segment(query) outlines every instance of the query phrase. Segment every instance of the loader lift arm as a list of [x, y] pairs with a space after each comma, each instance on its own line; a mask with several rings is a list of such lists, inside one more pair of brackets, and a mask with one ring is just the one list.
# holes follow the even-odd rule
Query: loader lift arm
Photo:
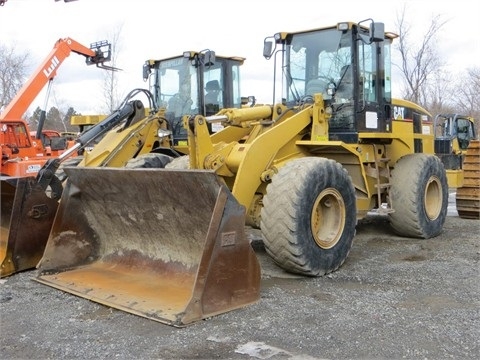
[[[41, 258], [58, 206], [59, 200], [63, 192], [63, 184], [55, 174], [62, 161], [67, 158], [78, 149], [83, 148], [102, 135], [124, 122], [124, 126], [128, 126], [133, 122], [145, 116], [145, 110], [141, 101], [127, 99], [120, 108], [105, 119], [81, 135], [74, 146], [56, 158], [49, 159], [40, 170], [36, 177], [2, 178], [2, 194], [1, 208], [2, 238], [0, 242], [0, 277], [4, 277], [19, 271], [34, 267]], [[4, 229], [6, 224], [9, 224], [7, 233]], [[49, 186], [51, 191], [46, 191]]]
[[40, 65], [28, 81], [24, 85], [0, 115], [0, 120], [7, 119], [20, 119], [37, 96], [47, 83], [50, 83], [55, 77], [59, 67], [68, 56], [73, 52], [77, 54], [85, 56], [87, 65], [95, 64], [98, 67], [111, 70], [119, 70], [115, 68], [107, 66], [104, 63], [111, 60], [111, 45], [108, 41], [103, 41], [92, 43], [89, 48], [71, 38], [70, 37], [58, 39], [53, 48], [46, 58]]
[[[38, 173], [36, 180], [37, 184], [45, 191], [52, 182], [56, 180], [55, 173], [64, 159], [66, 159], [75, 152], [86, 147], [93, 141], [106, 133], [121, 123], [126, 120], [127, 127], [135, 118], [144, 117], [145, 111], [143, 104], [140, 100], [133, 100], [126, 103], [120, 108], [99, 123], [80, 135], [75, 144], [65, 152], [56, 158], [49, 159]], [[58, 192], [51, 197], [59, 199], [61, 195], [61, 187]]]

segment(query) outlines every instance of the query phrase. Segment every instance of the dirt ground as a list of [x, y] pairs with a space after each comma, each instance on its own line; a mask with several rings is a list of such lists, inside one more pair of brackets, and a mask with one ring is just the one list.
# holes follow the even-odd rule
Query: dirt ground
[[460, 219], [454, 210], [450, 210], [441, 236], [427, 240], [397, 237], [393, 234], [385, 217], [371, 215], [360, 223], [351, 253], [343, 266], [333, 274], [319, 278], [304, 278], [287, 274], [274, 265], [266, 254], [256, 232], [249, 232], [262, 267], [261, 300], [255, 304], [201, 321], [184, 328], [176, 328], [107, 307], [44, 285], [32, 280], [36, 275], [36, 270], [19, 273], [2, 280], [0, 287], [0, 359], [322, 359], [477, 359], [480, 352], [480, 221]]

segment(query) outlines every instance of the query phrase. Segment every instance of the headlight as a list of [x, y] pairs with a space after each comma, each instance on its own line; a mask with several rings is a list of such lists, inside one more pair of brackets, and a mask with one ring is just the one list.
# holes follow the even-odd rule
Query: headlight
[[172, 131], [165, 129], [159, 129], [157, 133], [158, 137], [161, 138], [167, 137], [171, 135], [172, 133]]

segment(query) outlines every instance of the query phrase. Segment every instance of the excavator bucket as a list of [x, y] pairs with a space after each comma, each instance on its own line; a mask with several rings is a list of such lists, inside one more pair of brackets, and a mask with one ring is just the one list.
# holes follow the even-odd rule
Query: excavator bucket
[[58, 206], [58, 202], [48, 197], [45, 192], [37, 183], [34, 177], [23, 177], [19, 178], [9, 177], [1, 177], [1, 222], [0, 245], [0, 277], [4, 277], [20, 271], [35, 268], [43, 254]]
[[65, 167], [68, 179], [44, 254], [38, 266], [39, 271], [36, 281], [108, 306], [177, 327], [254, 303], [259, 299], [260, 269], [258, 260], [245, 234], [245, 209], [236, 200], [228, 189], [213, 172], [169, 169], [138, 169]]

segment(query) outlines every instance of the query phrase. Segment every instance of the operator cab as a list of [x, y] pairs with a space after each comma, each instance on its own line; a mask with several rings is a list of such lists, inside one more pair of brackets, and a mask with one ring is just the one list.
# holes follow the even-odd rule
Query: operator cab
[[[173, 146], [187, 145], [187, 134], [182, 122], [182, 117], [186, 115], [199, 115], [208, 116], [216, 114], [221, 108], [239, 108], [243, 105], [240, 90], [240, 67], [246, 59], [239, 57], [217, 57], [213, 51], [208, 50], [201, 52], [184, 52], [182, 56], [174, 57], [161, 60], [148, 60], [144, 66], [144, 80], [150, 78], [150, 89], [159, 107], [164, 107], [166, 111], [165, 116], [169, 123], [173, 136]], [[212, 132], [216, 129], [209, 128]]]
[[471, 140], [476, 139], [476, 134], [474, 126], [474, 119], [468, 116], [457, 114], [438, 114], [434, 120], [434, 135], [435, 133], [434, 148], [435, 154], [441, 159], [446, 169], [461, 169], [463, 165], [463, 157], [469, 145]]
[[[274, 72], [283, 76], [281, 88], [282, 102], [287, 106], [296, 106], [304, 104], [313, 103], [315, 94], [322, 94], [326, 109], [331, 115], [329, 122], [329, 140], [338, 140], [348, 143], [358, 143], [361, 133], [387, 133], [392, 131], [393, 110], [391, 88], [391, 43], [397, 35], [384, 32], [384, 24], [369, 19], [359, 23], [345, 22], [329, 27], [294, 33], [278, 33], [273, 36], [273, 43], [270, 37], [265, 39], [264, 55], [267, 59], [273, 56], [281, 55], [281, 71]], [[385, 137], [379, 137], [375, 141], [385, 141]], [[276, 81], [275, 92], [278, 92], [277, 86], [281, 81]], [[280, 49], [276, 51], [276, 45], [281, 45]], [[369, 26], [361, 25], [369, 22]]]
[[435, 153], [452, 153], [453, 140], [457, 139], [459, 150], [463, 151], [467, 149], [471, 140], [476, 138], [476, 135], [474, 125], [474, 121], [472, 117], [456, 114], [440, 114], [435, 117], [434, 127], [435, 129]]

